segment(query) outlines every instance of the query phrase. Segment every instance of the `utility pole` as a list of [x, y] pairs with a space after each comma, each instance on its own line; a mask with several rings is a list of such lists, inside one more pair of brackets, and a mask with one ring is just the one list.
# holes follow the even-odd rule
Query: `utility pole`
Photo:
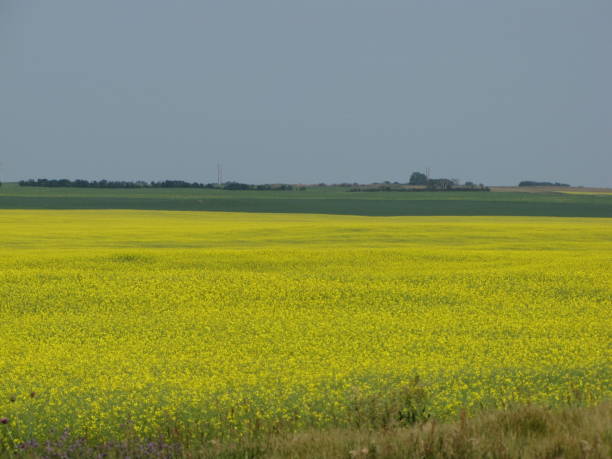
[[217, 169], [218, 181], [218, 185], [221, 185], [223, 181], [223, 177], [222, 166], [220, 163], [217, 163]]

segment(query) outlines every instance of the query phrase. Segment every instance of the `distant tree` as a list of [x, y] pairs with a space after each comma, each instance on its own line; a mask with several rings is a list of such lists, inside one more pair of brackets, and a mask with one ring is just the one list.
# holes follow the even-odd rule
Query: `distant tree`
[[413, 172], [410, 177], [409, 184], [410, 185], [427, 185], [428, 180], [426, 175], [420, 172]]

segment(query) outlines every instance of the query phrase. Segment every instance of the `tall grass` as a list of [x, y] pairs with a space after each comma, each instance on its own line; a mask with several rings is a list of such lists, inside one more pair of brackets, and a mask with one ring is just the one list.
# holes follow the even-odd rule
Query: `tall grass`
[[477, 458], [606, 458], [612, 457], [612, 403], [605, 402], [593, 407], [567, 407], [560, 409], [551, 409], [534, 405], [517, 406], [507, 410], [483, 412], [471, 417], [462, 414], [456, 421], [441, 423], [431, 419], [410, 424], [395, 422], [381, 424], [378, 417], [368, 420], [367, 427], [360, 427], [273, 433], [241, 440], [227, 441], [212, 439], [193, 440], [189, 433], [170, 428], [164, 438], [144, 440], [137, 435], [127, 435], [122, 441], [92, 444], [83, 439], [72, 436], [67, 432], [52, 441], [41, 443], [32, 441], [22, 445], [13, 451], [5, 451], [9, 456], [63, 458], [74, 457], [143, 458], [147, 457], [168, 458], [174, 457], [197, 458]]

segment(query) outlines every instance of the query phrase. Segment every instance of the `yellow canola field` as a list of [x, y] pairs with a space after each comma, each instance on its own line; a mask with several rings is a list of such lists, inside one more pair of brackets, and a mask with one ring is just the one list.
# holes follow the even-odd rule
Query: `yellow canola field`
[[495, 217], [366, 217], [287, 214], [206, 213], [137, 211], [1, 211], [0, 221], [0, 417], [9, 420], [0, 427], [0, 440], [5, 446], [67, 430], [91, 439], [117, 437], [127, 424], [145, 438], [175, 428], [201, 438], [242, 435], [286, 425], [291, 429], [351, 424], [360, 400], [382, 400], [402, 387], [413, 387], [416, 375], [428, 397], [419, 414], [445, 418], [469, 410], [527, 402], [548, 404], [593, 403], [609, 397], [612, 391], [610, 363], [612, 287], [612, 220], [604, 219]]

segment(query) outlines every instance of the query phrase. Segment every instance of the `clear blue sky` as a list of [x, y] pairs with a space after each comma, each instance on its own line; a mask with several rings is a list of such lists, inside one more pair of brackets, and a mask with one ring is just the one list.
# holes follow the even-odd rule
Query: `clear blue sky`
[[253, 183], [276, 182], [406, 181], [412, 171], [430, 167], [433, 175], [494, 184], [515, 184], [522, 179], [565, 181], [577, 185], [612, 186], [612, 2], [608, 0], [511, 1], [307, 0], [216, 0], [0, 0], [0, 180], [36, 178], [180, 179], [215, 182], [217, 161], [223, 163], [226, 179]]

